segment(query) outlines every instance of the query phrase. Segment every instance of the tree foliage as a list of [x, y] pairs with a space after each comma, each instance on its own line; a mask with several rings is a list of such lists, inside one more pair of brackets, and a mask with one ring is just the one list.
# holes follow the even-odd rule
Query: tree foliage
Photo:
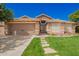
[[0, 7], [0, 21], [6, 21], [4, 22], [8, 21], [13, 20], [13, 14], [12, 10], [6, 8], [6, 4], [2, 4], [1, 2]]
[[69, 15], [69, 20], [71, 21], [78, 22], [79, 20], [79, 10], [78, 10], [73, 13]]

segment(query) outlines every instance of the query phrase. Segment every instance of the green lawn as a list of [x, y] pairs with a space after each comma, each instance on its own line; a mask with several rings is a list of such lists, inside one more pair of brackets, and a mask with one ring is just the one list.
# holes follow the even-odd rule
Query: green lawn
[[22, 55], [23, 56], [43, 56], [44, 54], [42, 53], [44, 53], [40, 42], [40, 38], [34, 38], [30, 44], [27, 48], [28, 49], [25, 49]]
[[72, 37], [46, 37], [46, 39], [50, 45], [50, 47], [55, 49], [58, 53], [58, 55], [63, 56], [79, 56], [79, 36], [74, 36]]
[[[73, 37], [53, 37], [52, 35], [51, 37], [46, 37], [45, 39], [46, 39], [47, 41], [50, 45], [51, 48], [55, 49], [57, 52], [56, 55], [60, 55], [60, 56], [79, 56], [79, 36], [73, 36]], [[40, 38], [34, 38], [30, 44], [27, 48], [27, 49], [24, 50], [23, 54], [22, 54], [22, 56], [45, 56], [42, 46], [41, 47]], [[51, 55], [53, 56], [54, 54], [50, 54]], [[48, 55], [49, 55], [49, 54]]]

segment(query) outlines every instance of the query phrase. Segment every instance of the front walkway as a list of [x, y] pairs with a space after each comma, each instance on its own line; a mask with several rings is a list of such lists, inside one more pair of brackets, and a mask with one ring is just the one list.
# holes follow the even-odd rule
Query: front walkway
[[58, 56], [57, 53], [58, 52], [54, 49], [50, 48], [50, 46], [48, 42], [46, 41], [45, 37], [49, 36], [47, 35], [42, 35], [38, 36], [40, 37], [42, 47], [44, 51], [45, 56], [46, 55], [49, 55], [54, 54], [52, 55]]
[[[0, 56], [21, 56], [22, 53], [23, 53], [24, 49], [29, 45], [30, 42], [31, 42], [31, 40], [33, 39], [33, 37], [35, 37], [35, 36], [12, 36], [12, 37], [9, 37], [6, 39], [6, 38], [0, 39], [0, 43], [1, 45], [0, 45]], [[2, 44], [1, 43], [2, 43]]]

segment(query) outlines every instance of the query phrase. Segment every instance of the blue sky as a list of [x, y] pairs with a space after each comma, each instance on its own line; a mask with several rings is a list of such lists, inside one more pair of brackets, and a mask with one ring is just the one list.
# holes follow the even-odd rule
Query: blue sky
[[13, 10], [15, 17], [15, 18], [19, 18], [19, 17], [24, 15], [28, 16], [32, 18], [34, 18], [39, 15], [39, 14], [44, 13], [52, 17], [53, 18], [64, 20], [68, 20], [68, 15], [74, 12], [79, 9], [79, 3], [8, 3], [7, 2], [6, 7]]

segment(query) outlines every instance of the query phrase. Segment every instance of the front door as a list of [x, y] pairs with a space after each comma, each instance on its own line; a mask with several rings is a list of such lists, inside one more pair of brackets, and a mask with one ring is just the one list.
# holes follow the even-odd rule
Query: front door
[[47, 25], [46, 21], [41, 21], [40, 24], [40, 34], [42, 34], [46, 33], [46, 25]]

